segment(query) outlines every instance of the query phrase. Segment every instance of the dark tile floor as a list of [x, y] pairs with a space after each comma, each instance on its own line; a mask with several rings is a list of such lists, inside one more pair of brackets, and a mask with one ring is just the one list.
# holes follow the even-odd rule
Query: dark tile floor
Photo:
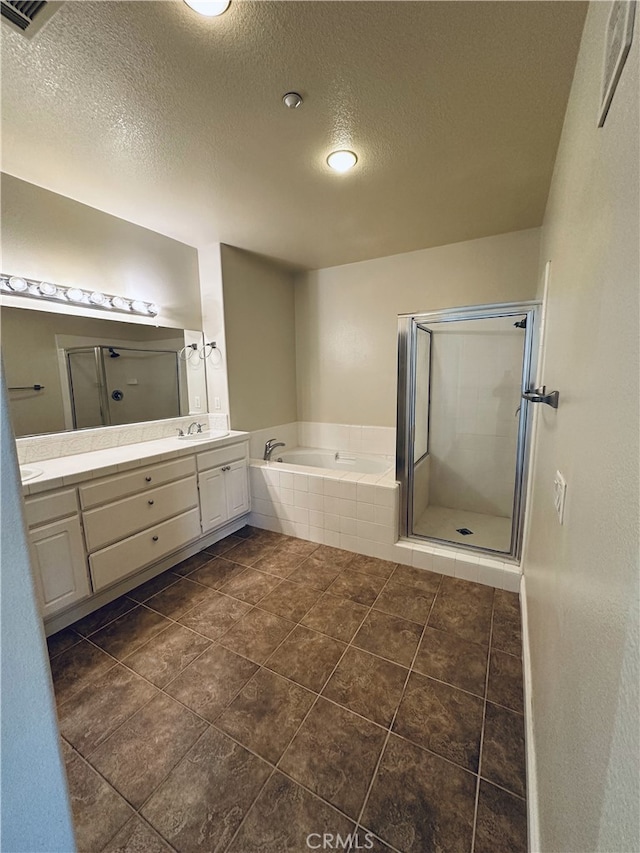
[[[406, 853], [518, 853], [526, 850], [524, 731], [519, 606], [514, 594], [247, 527], [48, 639], [79, 851], [175, 851], [210, 853], [304, 853], [312, 849], [368, 849]], [[356, 832], [360, 847], [340, 846]], [[323, 833], [332, 835], [331, 846], [322, 847]]]

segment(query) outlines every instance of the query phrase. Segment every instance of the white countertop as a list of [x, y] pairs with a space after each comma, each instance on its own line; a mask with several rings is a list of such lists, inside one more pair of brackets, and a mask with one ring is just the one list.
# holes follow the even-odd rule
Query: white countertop
[[31, 495], [107, 475], [126, 471], [139, 466], [180, 457], [225, 446], [249, 439], [248, 432], [234, 431], [225, 432], [212, 430], [210, 438], [198, 440], [187, 440], [171, 437], [141, 442], [24, 464], [22, 468], [37, 469], [43, 473], [22, 483], [22, 495]]

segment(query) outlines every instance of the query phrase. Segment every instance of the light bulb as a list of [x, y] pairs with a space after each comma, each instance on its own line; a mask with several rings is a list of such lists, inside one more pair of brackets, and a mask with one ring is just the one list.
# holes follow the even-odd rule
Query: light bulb
[[148, 309], [149, 313], [153, 316], [157, 316], [160, 312], [159, 306], [156, 306], [158, 305], [152, 303], [148, 305]]
[[340, 150], [331, 153], [327, 159], [327, 164], [335, 171], [339, 173], [343, 173], [351, 169], [357, 162], [357, 157], [354, 152], [347, 150]]
[[92, 292], [89, 298], [92, 303], [98, 305], [103, 305], [105, 302], [105, 295], [100, 292]]
[[125, 299], [119, 296], [115, 296], [112, 300], [113, 307], [117, 309], [122, 311], [126, 311], [130, 310], [130, 306], [129, 302]]
[[28, 288], [28, 284], [23, 278], [17, 277], [11, 277], [9, 280], [9, 285], [13, 291], [20, 292], [25, 292]]
[[57, 291], [56, 286], [48, 282], [41, 282], [39, 285], [39, 290], [42, 295], [47, 297], [51, 297], [55, 295]]
[[72, 288], [67, 291], [67, 298], [73, 302], [84, 302], [85, 298], [85, 293], [81, 290], [77, 288]]
[[131, 309], [137, 313], [144, 314], [149, 314], [147, 304], [139, 300], [134, 300], [131, 304]]
[[210, 17], [222, 15], [228, 8], [230, 4], [230, 0], [218, 0], [214, 2], [214, 0], [185, 0], [185, 3], [196, 12], [204, 16]]

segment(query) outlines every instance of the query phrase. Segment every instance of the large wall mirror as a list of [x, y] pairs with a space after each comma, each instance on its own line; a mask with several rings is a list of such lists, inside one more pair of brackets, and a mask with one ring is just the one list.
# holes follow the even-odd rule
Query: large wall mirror
[[200, 356], [203, 351], [203, 337], [201, 332], [66, 315], [36, 310], [3, 306], [1, 316], [2, 350], [12, 423], [16, 437], [96, 427], [135, 423], [207, 412], [205, 361]]

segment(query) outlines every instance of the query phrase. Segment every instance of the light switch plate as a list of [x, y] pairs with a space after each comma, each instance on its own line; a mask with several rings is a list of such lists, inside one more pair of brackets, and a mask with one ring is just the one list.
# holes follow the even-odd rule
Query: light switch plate
[[562, 526], [563, 522], [567, 483], [560, 471], [556, 471], [554, 482], [554, 505], [558, 516], [559, 522]]

